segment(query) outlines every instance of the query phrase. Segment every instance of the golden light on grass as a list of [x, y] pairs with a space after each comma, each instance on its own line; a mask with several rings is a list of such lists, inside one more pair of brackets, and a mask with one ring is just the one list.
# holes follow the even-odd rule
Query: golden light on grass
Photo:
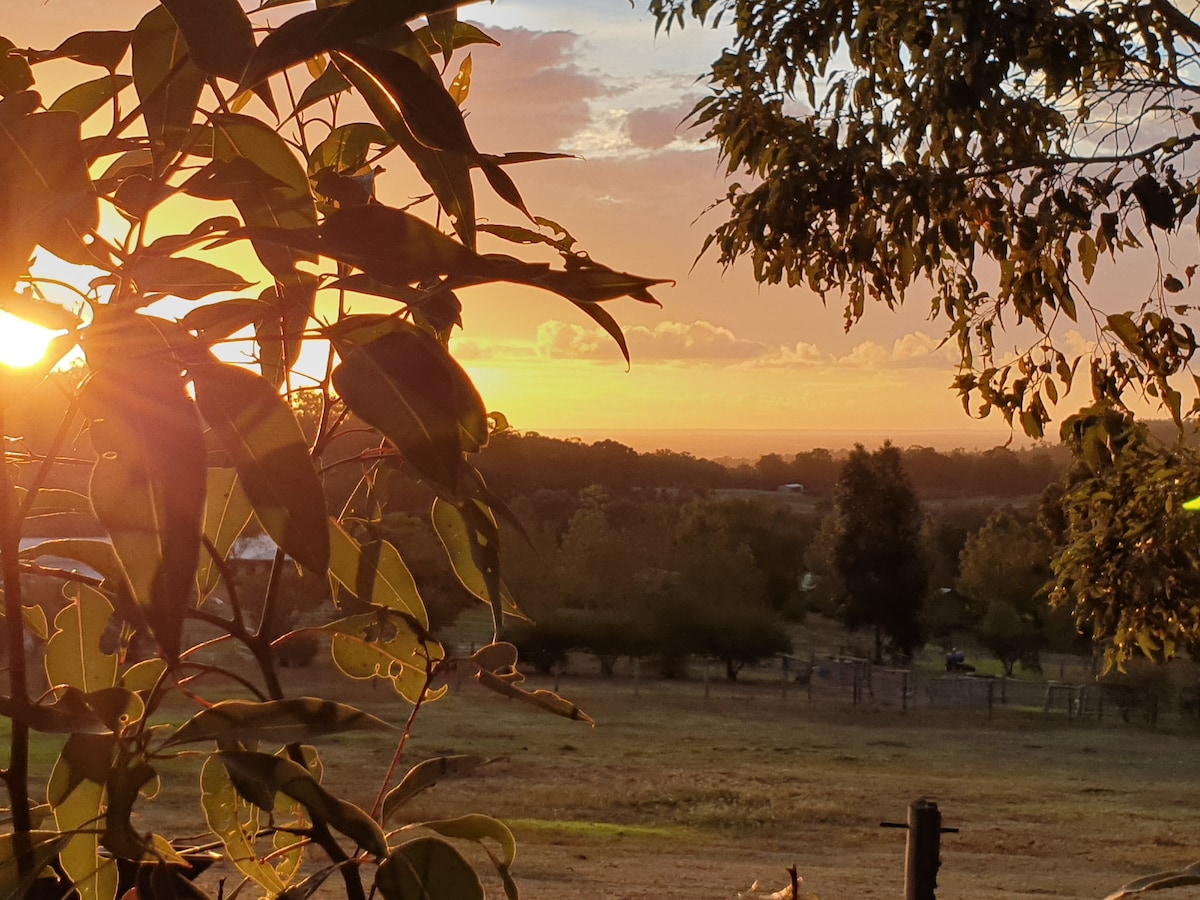
[[16, 368], [21, 368], [34, 365], [44, 357], [50, 344], [57, 332], [26, 321], [0, 309], [0, 365]]

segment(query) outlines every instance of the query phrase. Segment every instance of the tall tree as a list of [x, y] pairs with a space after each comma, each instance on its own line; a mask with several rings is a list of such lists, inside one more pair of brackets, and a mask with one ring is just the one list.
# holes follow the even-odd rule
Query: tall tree
[[[1178, 419], [1183, 400], [1177, 380], [1196, 349], [1186, 292], [1199, 257], [1192, 238], [1172, 241], [1175, 232], [1196, 219], [1200, 130], [1195, 112], [1200, 35], [1192, 6], [1167, 0], [1065, 3], [1054, 0], [1000, 0], [990, 3], [932, 0], [790, 3], [761, 0], [648, 0], [660, 27], [682, 26], [688, 17], [731, 24], [733, 40], [712, 67], [707, 96], [696, 106], [693, 117], [719, 147], [735, 180], [724, 199], [725, 217], [708, 241], [725, 264], [749, 256], [758, 281], [803, 286], [843, 304], [847, 327], [861, 319], [870, 300], [893, 308], [928, 283], [932, 310], [961, 354], [962, 366], [954, 383], [968, 409], [997, 410], [1032, 434], [1041, 434], [1052, 406], [1082, 366], [1096, 399], [1117, 399], [1131, 386], [1147, 389]], [[1102, 258], [1147, 245], [1158, 255], [1159, 265], [1136, 308], [1095, 309], [1088, 289]], [[1055, 341], [1067, 329], [1094, 329], [1081, 353]], [[997, 333], [1020, 325], [1022, 352], [1012, 355]]]
[[834, 553], [835, 565], [845, 587], [845, 601], [839, 612], [843, 622], [850, 628], [870, 627], [874, 629], [874, 659], [882, 662], [885, 637], [902, 655], [910, 655], [923, 641], [920, 611], [928, 576], [920, 547], [922, 517], [919, 501], [904, 471], [900, 452], [889, 442], [871, 454], [860, 444], [855, 446], [844, 466], [835, 493], [838, 517], [838, 530]]

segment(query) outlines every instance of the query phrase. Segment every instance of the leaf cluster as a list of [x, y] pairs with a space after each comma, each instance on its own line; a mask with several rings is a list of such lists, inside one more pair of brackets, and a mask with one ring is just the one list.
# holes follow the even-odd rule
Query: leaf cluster
[[[457, 664], [496, 693], [572, 719], [587, 717], [560, 696], [524, 689], [512, 646], [493, 643], [469, 659], [453, 660], [430, 629], [430, 617], [401, 551], [380, 535], [381, 488], [392, 476], [419, 480], [436, 499], [429, 517], [455, 578], [500, 619], [519, 612], [501, 577], [498, 520], [511, 515], [472, 465], [472, 457], [508, 424], [485, 403], [447, 345], [461, 318], [457, 290], [504, 281], [557, 294], [603, 327], [626, 352], [622, 331], [603, 304], [623, 297], [654, 304], [650, 288], [663, 281], [620, 272], [586, 256], [563, 226], [532, 215], [506, 168], [558, 153], [485, 154], [473, 143], [462, 108], [470, 93], [471, 57], [450, 68], [460, 49], [494, 40], [462, 21], [450, 0], [342, 0], [299, 11], [287, 0], [267, 0], [248, 13], [237, 0], [161, 0], [130, 31], [81, 31], [51, 49], [22, 49], [0, 38], [0, 286], [16, 288], [0, 308], [60, 333], [43, 366], [0, 372], [0, 424], [17, 420], [56, 362], [73, 350], [84, 361], [48, 446], [34, 452], [7, 429], [0, 479], [0, 559], [10, 691], [0, 704], [11, 725], [10, 766], [0, 774], [8, 791], [10, 829], [0, 845], [0, 881], [7, 896], [113, 900], [127, 862], [150, 873], [142, 889], [157, 896], [204, 896], [181, 879], [182, 851], [162, 835], [138, 833], [134, 814], [175, 758], [198, 747], [206, 758], [199, 797], [216, 845], [270, 897], [308, 897], [331, 876], [349, 897], [483, 897], [482, 882], [451, 841], [484, 843], [506, 895], [514, 898], [512, 836], [501, 823], [481, 815], [385, 831], [386, 821], [419, 789], [472, 768], [459, 760], [417, 769], [389, 793], [389, 770], [371, 812], [325, 788], [313, 743], [330, 734], [392, 726], [327, 699], [296, 697], [278, 669], [287, 642], [321, 640], [345, 677], [389, 682], [411, 715], [446, 691], [436, 680]], [[328, 585], [330, 604], [296, 628], [297, 597], [284, 586], [291, 566]], [[383, 202], [375, 191], [384, 158], [424, 186], [418, 200], [403, 209]], [[265, 583], [239, 577], [238, 539], [263, 533], [275, 548]], [[474, 173], [528, 226], [477, 225]], [[89, 74], [48, 104], [36, 90], [38, 69], [53, 62]], [[69, 516], [89, 520], [100, 537], [21, 544], [34, 521], [42, 534]], [[53, 773], [31, 772], [28, 745], [32, 731], [66, 735]], [[23, 602], [22, 583], [33, 574], [68, 587], [52, 610]], [[326, 475], [348, 468], [358, 481], [340, 510], [327, 503]], [[554, 264], [480, 248], [481, 232], [492, 242], [549, 248]], [[200, 710], [181, 727], [162, 714], [168, 697], [182, 697]], [[339, 439], [366, 427], [374, 443], [338, 459]], [[244, 696], [213, 703], [196, 682], [203, 677]], [[43, 641], [48, 692], [38, 697], [32, 652]], [[69, 283], [45, 274], [65, 262], [87, 282]], [[230, 363], [229, 343], [246, 347], [254, 366]], [[314, 850], [325, 861], [302, 878], [301, 859]], [[71, 473], [91, 469], [85, 494]], [[142, 663], [129, 650], [139, 644], [154, 650]], [[39, 783], [49, 783], [46, 805], [32, 795]]]

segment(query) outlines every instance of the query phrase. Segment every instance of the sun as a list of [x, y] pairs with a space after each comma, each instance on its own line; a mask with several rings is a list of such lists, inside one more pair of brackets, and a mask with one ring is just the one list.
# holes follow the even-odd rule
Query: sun
[[0, 310], [0, 365], [16, 368], [32, 366], [38, 362], [45, 356], [50, 342], [56, 336], [57, 332], [25, 321], [5, 311]]

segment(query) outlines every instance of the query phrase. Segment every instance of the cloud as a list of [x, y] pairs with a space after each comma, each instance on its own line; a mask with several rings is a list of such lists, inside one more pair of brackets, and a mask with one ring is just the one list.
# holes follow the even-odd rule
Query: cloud
[[686, 120], [695, 104], [693, 100], [684, 100], [678, 103], [664, 106], [635, 109], [626, 115], [625, 124], [629, 139], [635, 147], [650, 150], [657, 150], [667, 147], [686, 133]]
[[[651, 327], [631, 326], [624, 331], [631, 355], [635, 360], [648, 362], [695, 361], [743, 361], [761, 356], [769, 348], [757, 342], [740, 339], [730, 330], [705, 321], [686, 323], [666, 321]], [[537, 344], [539, 355], [557, 358], [609, 359], [620, 354], [612, 338], [599, 329], [551, 320], [543, 323], [538, 327]]]
[[539, 32], [522, 28], [510, 29], [491, 27], [484, 30], [502, 44], [500, 48], [484, 46], [473, 49], [474, 68], [471, 91], [465, 106], [471, 132], [484, 151], [495, 148], [557, 151], [573, 135], [586, 128], [593, 115], [588, 102], [611, 94], [611, 88], [600, 73], [582, 68], [578, 62], [587, 43], [579, 35], [566, 31]]
[[[738, 337], [730, 328], [700, 320], [689, 323], [665, 321], [651, 327], [632, 326], [623, 330], [634, 363], [666, 363], [687, 361], [719, 367], [834, 369], [887, 370], [927, 368], [942, 370], [956, 358], [952, 347], [938, 347], [939, 341], [923, 332], [911, 332], [896, 339], [891, 346], [875, 341], [862, 341], [844, 354], [836, 355], [806, 341], [787, 346], [773, 345]], [[612, 361], [620, 356], [616, 343], [602, 329], [549, 319], [539, 324], [535, 344], [538, 357]]]

